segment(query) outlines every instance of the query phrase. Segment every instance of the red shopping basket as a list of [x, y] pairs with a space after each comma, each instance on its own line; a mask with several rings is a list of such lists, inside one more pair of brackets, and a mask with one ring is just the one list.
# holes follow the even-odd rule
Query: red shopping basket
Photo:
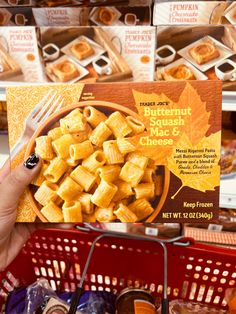
[[[17, 279], [20, 285], [27, 286], [42, 277], [47, 278], [53, 288], [60, 291], [74, 291], [80, 282], [82, 272], [86, 262], [89, 251], [93, 242], [99, 234], [95, 232], [82, 232], [75, 230], [51, 230], [47, 229], [35, 232], [15, 260], [6, 271], [0, 274], [0, 288], [3, 293], [9, 291], [9, 287], [13, 286], [11, 274]], [[168, 300], [181, 299], [186, 301], [199, 302], [223, 309], [227, 306], [224, 301], [224, 293], [227, 288], [236, 286], [236, 251], [193, 243], [190, 246], [184, 247], [171, 244], [167, 244], [168, 254]], [[97, 243], [87, 274], [84, 285], [84, 290], [104, 290], [116, 293], [128, 286], [143, 287], [151, 290], [154, 295], [161, 298], [163, 291], [163, 274], [164, 268], [162, 248], [155, 243], [114, 237], [104, 238]], [[2, 306], [4, 301], [2, 297]]]

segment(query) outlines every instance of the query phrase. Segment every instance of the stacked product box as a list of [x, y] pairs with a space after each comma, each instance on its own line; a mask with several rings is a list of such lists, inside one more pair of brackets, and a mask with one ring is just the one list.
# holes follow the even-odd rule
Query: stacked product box
[[[41, 83], [54, 82], [59, 83], [90, 82], [144, 81], [153, 81], [154, 77], [154, 58], [156, 31], [154, 27], [149, 26], [143, 27], [100, 27], [43, 27], [38, 30], [38, 37], [34, 27], [4, 27], [0, 28], [0, 49], [2, 70], [0, 73], [0, 86], [4, 87], [12, 82], [20, 82]], [[61, 68], [59, 76], [54, 72], [57, 67]], [[64, 66], [66, 63], [70, 67], [66, 70]]]
[[51, 5], [47, 6], [47, 3], [42, 3], [42, 7], [31, 7], [30, 3], [22, 2], [22, 5], [15, 6], [11, 5], [7, 2], [0, 7], [0, 26], [23, 26], [27, 25], [48, 26], [86, 26], [90, 25], [107, 26], [124, 26], [147, 25], [151, 25], [152, 19], [150, 1], [143, 2], [141, 6], [137, 3], [136, 4], [120, 2], [115, 5], [107, 5], [106, 7], [103, 1], [103, 6], [99, 6], [99, 3], [91, 4], [83, 3], [79, 5], [79, 2], [74, 2], [64, 6], [57, 1], [55, 6]]
[[236, 13], [235, 15], [236, 6], [235, 1], [227, 0], [204, 0], [191, 1], [185, 0], [155, 0], [153, 16], [153, 25], [185, 25], [190, 24], [195, 25], [218, 24], [234, 24], [236, 21]]

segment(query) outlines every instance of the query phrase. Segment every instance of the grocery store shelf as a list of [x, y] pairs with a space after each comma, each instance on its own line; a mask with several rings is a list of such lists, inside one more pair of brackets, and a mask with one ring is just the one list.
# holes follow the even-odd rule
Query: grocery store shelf
[[236, 111], [236, 93], [234, 92], [223, 92], [223, 101], [222, 110], [225, 111]]
[[0, 168], [2, 167], [9, 156], [9, 152], [8, 137], [7, 135], [0, 135]]
[[236, 177], [233, 177], [235, 178], [225, 180], [221, 180], [221, 185], [220, 202], [220, 207], [223, 208], [231, 208], [236, 209]]
[[2, 101], [6, 100], [6, 97], [5, 90], [0, 88], [0, 101]]

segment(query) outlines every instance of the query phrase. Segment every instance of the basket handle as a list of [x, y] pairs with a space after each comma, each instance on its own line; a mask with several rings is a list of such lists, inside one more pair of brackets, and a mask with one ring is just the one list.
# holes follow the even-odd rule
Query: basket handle
[[163, 299], [162, 301], [163, 305], [162, 310], [162, 314], [169, 314], [169, 309], [167, 292], [168, 284], [168, 257], [166, 244], [172, 244], [185, 246], [189, 246], [191, 243], [188, 238], [187, 240], [182, 236], [171, 239], [166, 240], [162, 240], [138, 235], [125, 234], [123, 233], [105, 230], [102, 230], [91, 224], [85, 223], [75, 227], [82, 232], [95, 232], [101, 234], [96, 237], [90, 249], [86, 263], [81, 277], [80, 284], [72, 300], [71, 306], [68, 314], [75, 314], [83, 289], [83, 285], [90, 263], [92, 256], [96, 246], [97, 242], [104, 238], [108, 237], [112, 237], [123, 238], [133, 240], [140, 240], [144, 241], [153, 242], [159, 245], [163, 248], [164, 264], [164, 284]]
[[168, 299], [163, 299], [162, 302], [162, 314], [169, 314], [169, 303]]

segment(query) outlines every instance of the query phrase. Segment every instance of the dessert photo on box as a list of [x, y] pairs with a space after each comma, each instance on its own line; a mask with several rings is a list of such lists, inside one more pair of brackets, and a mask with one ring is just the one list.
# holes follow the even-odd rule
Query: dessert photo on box
[[0, 86], [4, 87], [12, 82], [44, 82], [43, 72], [42, 68], [37, 44], [37, 40], [35, 31], [35, 27], [24, 26], [26, 27], [1, 27], [0, 30]]
[[236, 91], [236, 27], [232, 26], [181, 26], [169, 27], [165, 26], [157, 28], [157, 47], [155, 55], [156, 59], [156, 80], [160, 81], [197, 80], [221, 80], [223, 83], [223, 91]]
[[101, 6], [92, 8], [89, 15], [89, 21], [91, 25], [106, 26], [126, 26], [147, 25], [151, 25], [151, 10], [150, 6], [143, 7], [119, 6]]
[[0, 7], [19, 7], [23, 6], [24, 7], [31, 6], [31, 7], [35, 5], [36, 4], [36, 0], [0, 0]]
[[[40, 27], [40, 40], [41, 52], [44, 63], [44, 69], [48, 82], [60, 82], [73, 83], [78, 81], [83, 82], [101, 82], [136, 81], [147, 80], [152, 81], [154, 73], [153, 64], [154, 60], [153, 56], [153, 52], [155, 48], [154, 40], [155, 36], [155, 28], [151, 27], [130, 28], [122, 27], [118, 29], [114, 27], [105, 28], [101, 27], [60, 27], [56, 28]], [[147, 49], [143, 49], [143, 43], [141, 39], [145, 40], [146, 36]], [[136, 37], [132, 38], [132, 31], [136, 33]], [[131, 45], [132, 43], [136, 45], [133, 51]], [[127, 48], [130, 47], [130, 52]]]
[[9, 87], [7, 91], [7, 98], [11, 163], [13, 169], [34, 154], [41, 157], [41, 171], [25, 192], [19, 204], [18, 222], [30, 222], [34, 221], [51, 222], [167, 222], [212, 221], [217, 217], [219, 206], [221, 118], [221, 82], [198, 82], [171, 82], [86, 84]]
[[0, 26], [22, 26], [31, 25], [29, 26], [35, 25], [35, 22], [33, 17], [32, 10], [31, 8], [0, 8]]

